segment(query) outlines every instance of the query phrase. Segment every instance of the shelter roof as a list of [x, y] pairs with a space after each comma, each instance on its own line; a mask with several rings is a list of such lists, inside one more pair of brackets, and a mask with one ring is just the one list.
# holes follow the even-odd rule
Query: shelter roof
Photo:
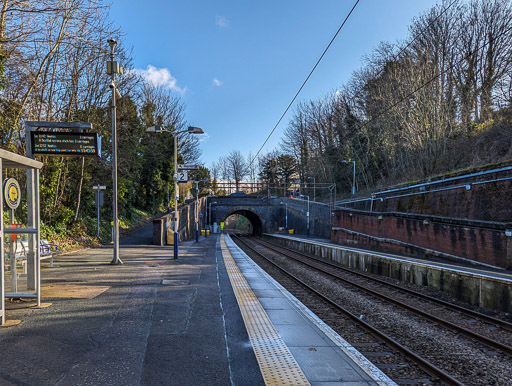
[[2, 161], [2, 168], [6, 168], [27, 169], [27, 168], [42, 169], [43, 163], [24, 156], [1, 149], [0, 150], [0, 158]]

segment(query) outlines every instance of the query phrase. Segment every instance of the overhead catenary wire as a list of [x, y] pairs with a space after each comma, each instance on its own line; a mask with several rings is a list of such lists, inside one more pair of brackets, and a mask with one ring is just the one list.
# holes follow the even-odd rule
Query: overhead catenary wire
[[[249, 161], [251, 166], [261, 151], [264, 147], [279, 125], [284, 117], [287, 113], [306, 84], [320, 62], [325, 54], [332, 44], [359, 2], [359, 0], [357, 0], [349, 12], [333, 37], [309, 74], [277, 122], [254, 157]], [[414, 36], [412, 40], [395, 55], [395, 58], [397, 58], [432, 25], [456, 3], [461, 0], [454, 0], [446, 7], [423, 29]], [[354, 96], [357, 96], [364, 88], [359, 89]], [[380, 72], [381, 74], [384, 70], [382, 68]]]
[[[433, 19], [422, 29], [410, 40], [408, 44], [403, 47], [393, 56], [395, 60], [398, 60], [401, 54], [405, 52], [418, 38], [424, 34], [424, 32], [440, 19], [440, 17], [444, 15], [454, 4], [459, 2], [461, 0], [454, 0], [446, 7]], [[364, 85], [360, 89], [355, 92], [352, 97], [355, 98], [360, 95], [360, 93], [367, 87]], [[381, 67], [379, 71], [373, 77], [377, 77], [384, 73], [385, 68]], [[367, 122], [360, 126], [360, 128], [365, 126], [368, 122]]]
[[256, 154], [250, 162], [251, 166], [257, 157], [275, 131], [286, 114], [295, 101], [298, 96], [306, 84], [332, 44], [344, 26], [358, 4], [360, 0], [357, 0], [352, 7], [350, 11], [345, 18], [325, 49], [308, 75], [298, 90], [273, 128]]

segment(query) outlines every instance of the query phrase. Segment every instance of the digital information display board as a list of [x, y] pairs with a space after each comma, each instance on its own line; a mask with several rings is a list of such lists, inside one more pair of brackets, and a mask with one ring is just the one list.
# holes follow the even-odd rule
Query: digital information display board
[[32, 131], [31, 136], [32, 154], [45, 155], [78, 156], [100, 156], [99, 142], [97, 133], [58, 132], [54, 131], [43, 132], [39, 131]]

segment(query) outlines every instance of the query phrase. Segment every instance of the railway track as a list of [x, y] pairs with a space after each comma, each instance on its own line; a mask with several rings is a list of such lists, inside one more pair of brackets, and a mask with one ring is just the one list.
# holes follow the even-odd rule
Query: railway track
[[[286, 256], [319, 271], [332, 276], [344, 282], [379, 298], [407, 309], [446, 327], [484, 344], [489, 348], [499, 350], [512, 357], [512, 324], [506, 321], [489, 316], [442, 300], [377, 278], [359, 271], [348, 269], [338, 264], [291, 249], [261, 240], [256, 241], [269, 249]], [[496, 340], [497, 335], [501, 341]]]
[[[286, 284], [289, 290], [336, 330], [395, 381], [402, 384], [429, 384], [434, 383], [453, 384], [476, 383], [473, 374], [480, 372], [474, 365], [472, 371], [467, 371], [468, 365], [459, 366], [466, 355], [459, 355], [453, 347], [469, 346], [476, 352], [475, 356], [502, 360], [506, 371], [512, 364], [511, 358], [512, 324], [481, 314], [372, 277], [364, 273], [352, 271], [333, 263], [290, 249], [253, 238], [243, 241], [237, 238], [249, 255], [266, 265], [270, 264]], [[430, 342], [434, 346], [438, 346], [437, 352], [418, 342], [417, 336], [426, 333], [425, 341], [429, 341], [430, 333], [440, 337], [440, 342]], [[369, 312], [372, 308], [400, 319], [396, 326], [387, 326], [379, 312]], [[396, 328], [407, 319], [419, 332], [409, 332], [409, 325], [402, 333]], [[313, 300], [303, 291], [311, 291], [317, 299], [329, 304], [327, 311], [323, 309], [318, 300]], [[339, 313], [359, 327], [348, 326], [346, 322], [340, 327]], [[446, 354], [442, 348], [444, 340], [456, 342]], [[354, 296], [364, 293], [364, 299], [353, 302], [345, 300]], [[374, 337], [373, 341], [359, 331], [363, 328]], [[374, 305], [360, 306], [372, 301]], [[456, 358], [449, 357], [452, 351]], [[346, 331], [358, 331], [352, 334]]]

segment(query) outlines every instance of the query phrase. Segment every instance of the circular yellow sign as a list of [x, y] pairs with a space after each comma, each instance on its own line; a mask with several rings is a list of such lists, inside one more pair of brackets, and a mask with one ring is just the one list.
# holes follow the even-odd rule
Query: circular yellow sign
[[7, 205], [12, 209], [16, 209], [19, 205], [21, 197], [21, 192], [19, 184], [16, 179], [10, 178], [5, 180], [4, 185], [4, 195]]
[[18, 191], [16, 187], [15, 186], [11, 186], [10, 185], [8, 194], [10, 201], [17, 201], [18, 195]]

